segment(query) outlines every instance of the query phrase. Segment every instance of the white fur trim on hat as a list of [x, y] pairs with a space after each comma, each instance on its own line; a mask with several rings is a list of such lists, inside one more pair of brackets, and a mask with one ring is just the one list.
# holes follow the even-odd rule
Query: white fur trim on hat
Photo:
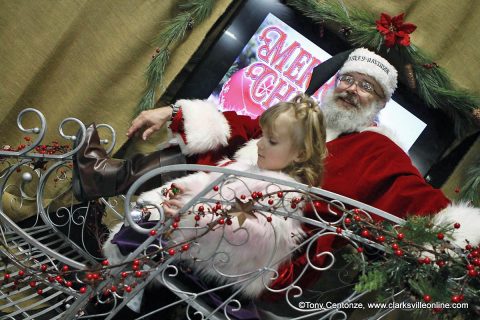
[[182, 152], [187, 155], [198, 154], [213, 150], [221, 146], [227, 146], [230, 135], [230, 126], [225, 118], [214, 103], [205, 100], [180, 100], [175, 103], [181, 107], [184, 123], [184, 127], [186, 140], [186, 144], [182, 145], [182, 139], [177, 138], [182, 148]]
[[397, 71], [386, 59], [367, 49], [363, 48], [358, 48], [351, 53], [342, 67], [338, 72], [341, 74], [352, 72], [358, 72], [373, 77], [382, 88], [385, 96], [388, 101], [397, 87]]

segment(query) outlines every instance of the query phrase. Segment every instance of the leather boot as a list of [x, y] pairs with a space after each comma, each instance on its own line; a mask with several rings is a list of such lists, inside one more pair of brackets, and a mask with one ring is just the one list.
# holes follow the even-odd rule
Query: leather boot
[[[85, 141], [79, 151], [75, 154], [73, 164], [73, 192], [75, 197], [80, 201], [88, 201], [96, 199], [100, 197], [109, 197], [126, 193], [129, 187], [144, 174], [161, 166], [161, 159], [164, 159], [163, 164], [167, 165], [181, 163], [185, 163], [185, 158], [178, 150], [172, 149], [168, 149], [157, 151], [147, 155], [139, 154], [130, 159], [111, 159], [101, 145], [95, 123], [87, 127]], [[154, 177], [143, 184], [139, 192], [161, 186], [166, 178], [171, 179], [186, 174], [184, 173], [175, 172], [174, 174], [162, 177]], [[77, 141], [82, 139], [78, 136]]]

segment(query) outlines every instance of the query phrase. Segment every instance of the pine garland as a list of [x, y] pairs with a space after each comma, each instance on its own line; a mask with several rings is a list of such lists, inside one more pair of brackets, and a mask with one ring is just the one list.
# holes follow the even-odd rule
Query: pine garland
[[192, 29], [195, 24], [199, 24], [209, 17], [215, 4], [215, 0], [190, 0], [178, 5], [182, 12], [168, 22], [163, 32], [156, 38], [155, 42], [158, 46], [146, 73], [147, 85], [141, 98], [136, 108], [135, 114], [154, 107], [157, 99], [156, 91], [163, 81], [165, 69], [169, 61], [171, 48], [184, 38], [187, 32]]
[[[464, 249], [452, 247], [445, 239], [450, 238], [454, 235], [456, 229], [461, 228], [460, 224], [448, 225], [433, 225], [430, 217], [412, 216], [401, 226], [395, 226], [385, 223], [374, 223], [365, 219], [354, 219], [354, 224], [349, 227], [352, 231], [383, 245], [385, 253], [381, 255], [375, 255], [369, 254], [370, 260], [366, 259], [359, 253], [346, 254], [344, 258], [354, 269], [363, 272], [355, 286], [355, 291], [376, 291], [378, 301], [385, 301], [393, 291], [397, 292], [404, 290], [406, 295], [427, 303], [452, 303], [469, 302], [469, 308], [455, 308], [442, 310], [439, 315], [443, 319], [471, 319], [476, 316], [476, 309], [479, 305], [480, 283], [478, 276], [478, 270], [480, 266], [479, 249], [469, 244]], [[358, 252], [362, 253], [365, 249], [361, 248]]]
[[467, 201], [471, 201], [474, 206], [480, 207], [480, 157], [475, 164], [468, 170], [467, 175], [467, 179], [463, 187], [460, 195], [461, 199]]

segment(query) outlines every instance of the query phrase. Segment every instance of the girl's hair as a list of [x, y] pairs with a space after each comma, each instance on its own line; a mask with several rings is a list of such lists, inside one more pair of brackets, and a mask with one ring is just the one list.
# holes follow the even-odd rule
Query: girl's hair
[[293, 118], [291, 124], [290, 129], [293, 139], [293, 144], [299, 151], [300, 159], [295, 161], [286, 168], [283, 171], [301, 182], [309, 185], [316, 186], [320, 185], [323, 176], [324, 168], [324, 161], [327, 155], [326, 142], [326, 134], [325, 123], [323, 114], [315, 100], [304, 94], [299, 94], [293, 98], [290, 102], [281, 102], [267, 109], [260, 117], [260, 123], [262, 130], [271, 131], [278, 116], [286, 112], [290, 112]]

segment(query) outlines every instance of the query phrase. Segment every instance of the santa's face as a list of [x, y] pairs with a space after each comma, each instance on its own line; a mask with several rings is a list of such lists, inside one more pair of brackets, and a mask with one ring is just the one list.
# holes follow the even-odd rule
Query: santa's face
[[[357, 73], [349, 73], [354, 79], [354, 84], [348, 85], [337, 81], [337, 86], [326, 94], [322, 102], [322, 109], [324, 113], [327, 128], [339, 131], [343, 133], [359, 131], [374, 124], [374, 121], [379, 112], [385, 105], [385, 101], [378, 92], [382, 92], [376, 81], [371, 77]], [[373, 86], [374, 91], [368, 92], [362, 88], [363, 81], [366, 81]]]
[[279, 171], [290, 165], [293, 161], [298, 160], [300, 151], [294, 145], [292, 137], [292, 120], [293, 116], [286, 113], [281, 113], [270, 128], [262, 128], [262, 136], [257, 143], [258, 149], [258, 157], [257, 164], [260, 169]]
[[[339, 75], [334, 92], [336, 94], [342, 95], [338, 99], [339, 107], [350, 109], [353, 108], [360, 108], [371, 105], [374, 102], [383, 99], [383, 92], [380, 86], [375, 79], [367, 75], [355, 72]], [[350, 81], [343, 81], [344, 78]]]

